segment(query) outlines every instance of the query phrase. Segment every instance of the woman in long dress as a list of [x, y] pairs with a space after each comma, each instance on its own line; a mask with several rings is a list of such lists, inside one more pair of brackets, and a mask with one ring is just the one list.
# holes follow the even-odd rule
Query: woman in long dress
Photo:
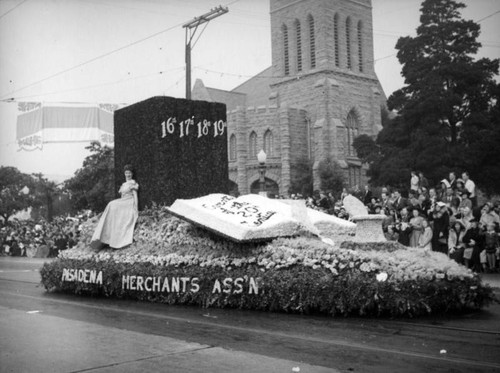
[[133, 175], [132, 166], [126, 165], [124, 169], [125, 181], [121, 186], [119, 190], [121, 198], [113, 200], [108, 204], [101, 217], [92, 238], [91, 245], [93, 248], [98, 250], [107, 245], [115, 249], [124, 247], [132, 244], [134, 228], [138, 217], [138, 202], [137, 191], [139, 187], [138, 183], [132, 179]]
[[410, 240], [410, 247], [418, 247], [419, 245], [419, 239], [423, 231], [423, 226], [422, 226], [424, 218], [420, 216], [420, 212], [418, 208], [414, 207], [412, 211], [412, 218], [410, 219], [409, 224], [412, 230], [411, 229]]

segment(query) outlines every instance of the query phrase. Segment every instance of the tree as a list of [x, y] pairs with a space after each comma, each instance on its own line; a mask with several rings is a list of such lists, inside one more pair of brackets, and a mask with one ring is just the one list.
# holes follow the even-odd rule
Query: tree
[[389, 108], [399, 110], [400, 117], [392, 121], [382, 129], [377, 139], [381, 155], [371, 171], [375, 183], [382, 184], [385, 180], [394, 179], [385, 172], [385, 167], [392, 165], [399, 170], [393, 170], [394, 177], [398, 183], [407, 182], [409, 169], [420, 169], [437, 181], [451, 170], [467, 169], [476, 181], [482, 172], [480, 167], [470, 168], [471, 164], [478, 164], [473, 144], [477, 143], [478, 138], [493, 134], [495, 130], [491, 122], [491, 112], [494, 102], [493, 97], [497, 88], [494, 78], [498, 73], [499, 61], [483, 58], [475, 61], [473, 57], [477, 52], [481, 44], [477, 41], [480, 31], [480, 26], [472, 21], [461, 19], [460, 11], [465, 5], [453, 0], [426, 0], [422, 3], [420, 23], [415, 37], [403, 37], [398, 40], [396, 47], [406, 85], [391, 95], [388, 101]]
[[52, 221], [54, 213], [53, 208], [53, 203], [54, 197], [58, 195], [60, 191], [58, 190], [55, 182], [50, 181], [46, 178], [40, 173], [33, 173], [34, 181], [34, 196], [38, 203], [37, 204], [40, 208], [39, 213], [47, 219], [47, 221]]
[[313, 177], [312, 164], [307, 158], [303, 158], [293, 165], [292, 164], [290, 188], [289, 193], [292, 194], [296, 193], [300, 193], [304, 196], [312, 196], [313, 188]]
[[318, 169], [319, 176], [320, 180], [320, 188], [327, 192], [331, 192], [335, 194], [341, 193], [345, 183], [344, 179], [344, 175], [342, 170], [339, 164], [331, 159], [330, 157], [319, 162]]
[[353, 142], [353, 147], [355, 148], [357, 156], [364, 162], [369, 164], [375, 161], [378, 157], [379, 153], [378, 146], [372, 137], [365, 134], [363, 134], [356, 137]]
[[35, 185], [35, 181], [30, 175], [22, 173], [15, 167], [8, 167], [2, 166], [0, 169], [0, 215], [3, 219], [4, 223], [7, 223], [9, 217], [30, 207], [36, 206], [37, 202], [34, 196]]
[[65, 182], [65, 189], [70, 192], [73, 203], [73, 207], [78, 210], [81, 209], [90, 209], [94, 211], [102, 211], [105, 207], [107, 203], [115, 197], [114, 188], [114, 153], [113, 149], [106, 146], [101, 146], [100, 142], [92, 142], [86, 149], [90, 150], [90, 155], [85, 158], [82, 168], [76, 171], [75, 176]]

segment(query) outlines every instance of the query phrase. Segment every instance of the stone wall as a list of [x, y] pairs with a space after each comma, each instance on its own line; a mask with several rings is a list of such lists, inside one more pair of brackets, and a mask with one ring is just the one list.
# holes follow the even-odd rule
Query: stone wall
[[251, 184], [257, 180], [259, 175], [258, 168], [259, 164], [256, 157], [250, 157], [249, 140], [251, 132], [257, 133], [257, 152], [264, 148], [264, 135], [266, 131], [271, 130], [274, 138], [274, 145], [272, 154], [268, 154], [266, 165], [266, 177], [271, 179], [279, 185], [281, 194], [287, 193], [289, 188], [293, 164], [299, 160], [308, 157], [308, 125], [306, 111], [293, 108], [279, 108], [273, 104], [267, 107], [257, 107], [241, 108], [228, 112], [228, 137], [235, 133], [237, 140], [237, 159], [229, 163], [230, 179], [237, 183], [240, 195], [249, 193]]

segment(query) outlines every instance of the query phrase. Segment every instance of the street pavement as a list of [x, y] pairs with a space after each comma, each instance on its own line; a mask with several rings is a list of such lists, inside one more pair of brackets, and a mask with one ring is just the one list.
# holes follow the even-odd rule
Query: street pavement
[[[495, 304], [483, 311], [459, 316], [435, 317], [407, 320], [345, 318], [337, 319], [324, 317], [266, 313], [236, 310], [204, 309], [110, 299], [102, 299], [47, 293], [40, 284], [39, 269], [45, 260], [39, 259], [0, 257], [0, 372], [420, 372], [425, 370], [435, 372], [500, 372], [500, 306]], [[483, 277], [500, 295], [500, 274], [488, 274]]]

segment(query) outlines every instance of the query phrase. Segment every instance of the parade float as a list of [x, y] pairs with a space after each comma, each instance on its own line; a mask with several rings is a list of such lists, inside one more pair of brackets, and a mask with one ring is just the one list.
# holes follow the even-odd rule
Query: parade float
[[[168, 207], [155, 206], [142, 212], [135, 232], [135, 243], [121, 250], [105, 249], [97, 252], [89, 246], [96, 220], [84, 223], [80, 242], [74, 249], [63, 251], [56, 260], [44, 264], [41, 270], [42, 283], [47, 290], [82, 295], [108, 297], [174, 304], [297, 313], [319, 313], [329, 315], [398, 316], [413, 317], [422, 315], [459, 312], [486, 307], [492, 299], [492, 290], [481, 282], [479, 276], [442, 254], [414, 248], [399, 247], [396, 242], [374, 242], [372, 250], [367, 242], [356, 242], [356, 226], [352, 223], [303, 207], [309, 214], [300, 220], [294, 205], [253, 195], [236, 198], [219, 193], [196, 199], [179, 201]], [[318, 219], [318, 215], [325, 215], [324, 220]]]
[[368, 215], [359, 201], [345, 201], [354, 222], [343, 220], [305, 207], [304, 202], [275, 200], [253, 194], [235, 198], [228, 195], [228, 172], [226, 106], [219, 103], [186, 100], [167, 97], [154, 97], [116, 111], [114, 117], [116, 191], [121, 186], [123, 165], [133, 163], [138, 173], [140, 215], [135, 229], [133, 245], [116, 250], [109, 248], [97, 251], [89, 245], [98, 219], [83, 223], [78, 246], [60, 253], [58, 258], [44, 264], [40, 271], [42, 284], [47, 291], [185, 305], [299, 313], [319, 313], [328, 315], [413, 316], [479, 309], [488, 305], [493, 299], [492, 289], [481, 283], [479, 276], [440, 253], [404, 247], [396, 242], [385, 242], [381, 227], [382, 217]]

